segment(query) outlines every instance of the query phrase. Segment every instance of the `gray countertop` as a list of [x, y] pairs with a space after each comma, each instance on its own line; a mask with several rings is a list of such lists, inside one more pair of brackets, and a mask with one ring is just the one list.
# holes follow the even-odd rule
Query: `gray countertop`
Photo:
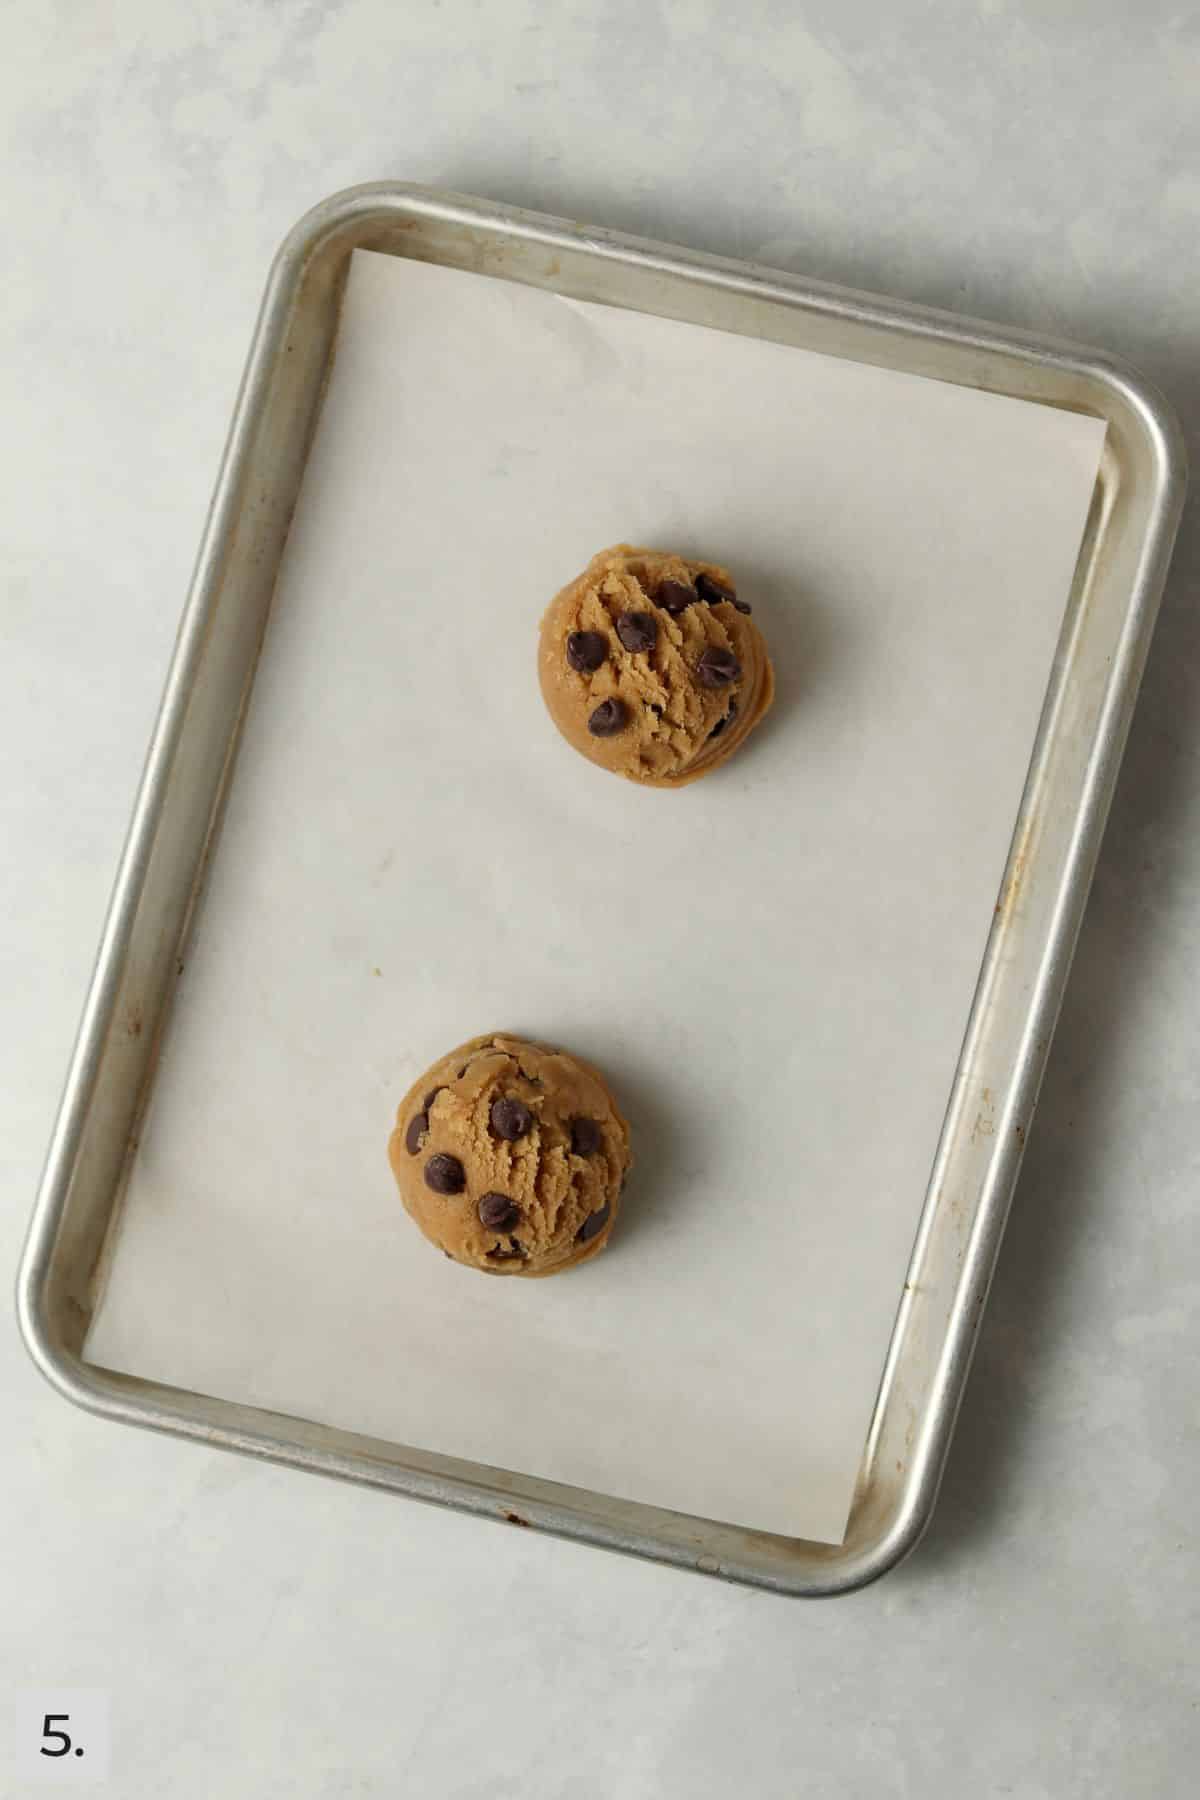
[[[111, 1696], [113, 1791], [125, 1799], [422, 1794], [459, 1800], [961, 1795], [1050, 1800], [1191, 1792], [1200, 1743], [1193, 1647], [1200, 1639], [1195, 1515], [1200, 1254], [1194, 1222], [1200, 1155], [1200, 548], [1194, 503], [1186, 516], [1105, 848], [936, 1520], [924, 1545], [904, 1568], [860, 1595], [810, 1606], [782, 1601], [111, 1427], [66, 1408], [27, 1364], [11, 1315], [0, 1321], [0, 1392], [14, 1442], [3, 1490], [5, 1689], [102, 1688]], [[1161, 0], [976, 4], [657, 4], [214, 1], [202, 10], [119, 0], [90, 9], [20, 6], [7, 22], [0, 92], [9, 269], [1, 294], [5, 518], [0, 643], [4, 928], [0, 942], [3, 1258], [14, 1265], [268, 256], [300, 211], [338, 186], [386, 175], [434, 182], [1094, 343], [1125, 354], [1162, 385], [1196, 447], [1200, 225], [1200, 19]], [[26, 1790], [0, 1738], [0, 1795]]]

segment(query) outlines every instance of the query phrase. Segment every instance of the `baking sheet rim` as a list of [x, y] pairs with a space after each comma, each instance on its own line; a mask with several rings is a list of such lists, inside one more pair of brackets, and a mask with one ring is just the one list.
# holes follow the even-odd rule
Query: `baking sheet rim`
[[[1003, 1226], [1130, 715], [1183, 496], [1183, 455], [1178, 427], [1156, 392], [1129, 369], [1093, 353], [728, 262], [430, 190], [385, 182], [337, 195], [306, 216], [288, 237], [273, 266], [117, 883], [20, 1271], [17, 1306], [26, 1343], [42, 1371], [73, 1401], [106, 1416], [184, 1435], [791, 1593], [844, 1592], [876, 1577], [913, 1546], [928, 1521]], [[996, 1138], [965, 1239], [941, 1342], [924, 1352], [927, 1402], [903, 1432], [906, 1455], [886, 1479], [880, 1461], [906, 1352], [912, 1358], [922, 1263], [935, 1232], [943, 1138], [883, 1373], [846, 1540], [839, 1547], [785, 1539], [624, 1502], [117, 1375], [82, 1361], [89, 1297], [62, 1251], [85, 1129], [126, 986], [135, 921], [164, 813], [188, 707], [266, 416], [306, 285], [317, 279], [335, 309], [337, 281], [353, 247], [396, 249], [395, 233], [411, 254], [421, 227], [461, 234], [466, 266], [512, 275], [512, 252], [547, 255], [535, 278], [551, 286], [565, 258], [686, 282], [688, 291], [779, 307], [855, 331], [1023, 370], [1026, 381], [1067, 374], [1088, 393], [1080, 408], [1125, 423], [1126, 456], [1107, 474], [1114, 506], [1128, 503], [1130, 484], [1142, 483], [1142, 519], [1123, 623], [1091, 742], [1067, 859], [1027, 1008], [1024, 1056], [1014, 1070], [1010, 1099], [1026, 1122]], [[1019, 821], [996, 919], [1004, 929], [1004, 896], [1032, 879]], [[968, 1030], [968, 1052], [995, 968], [997, 936], [993, 929]], [[138, 1094], [147, 1092], [154, 1048], [146, 1044]], [[489, 251], [508, 252], [508, 268], [487, 267]], [[156, 997], [159, 1027], [170, 997], [166, 985]], [[962, 1098], [962, 1063], [946, 1126]], [[115, 1188], [99, 1240], [109, 1233]]]

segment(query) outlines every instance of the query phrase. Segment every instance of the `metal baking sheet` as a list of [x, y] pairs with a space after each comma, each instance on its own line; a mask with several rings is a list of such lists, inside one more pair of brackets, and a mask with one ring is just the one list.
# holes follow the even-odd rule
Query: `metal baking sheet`
[[[969, 1278], [983, 1293], [1045, 1046], [1028, 1034], [1042, 1006], [1048, 1031], [1096, 837], [1081, 860], [1080, 807], [1106, 798], [1095, 786], [1103, 749], [1115, 768], [1113, 728], [1122, 736], [1157, 589], [1139, 591], [1136, 578], [1159, 580], [1180, 483], [1172, 473], [1169, 427], [1144, 388], [1089, 356], [1028, 346], [894, 309], [465, 202], [392, 188], [336, 200], [297, 231], [276, 267], [181, 645], [199, 618], [205, 629], [194, 671], [176, 663], [124, 871], [136, 918], [115, 907], [93, 1001], [114, 1004], [91, 1041], [95, 1107], [76, 1112], [78, 1140], [53, 1194], [57, 1138], [22, 1283], [23, 1318], [39, 1358], [74, 1395], [97, 1408], [455, 1502], [803, 1593], [851, 1585], [894, 1561], [927, 1516], [974, 1320], [963, 1312]], [[581, 299], [598, 299], [1090, 412], [1104, 419], [1109, 439], [1008, 871], [875, 1414], [846, 1543], [836, 1548], [744, 1531], [416, 1452], [96, 1370], [82, 1361], [82, 1340], [96, 1295], [95, 1268], [158, 1033], [182, 930], [256, 652], [332, 340], [340, 275], [354, 243], [532, 282]], [[889, 1414], [903, 1394], [912, 1406], [907, 1445], [887, 1437]], [[1134, 617], [1122, 709], [1112, 711], [1113, 685]], [[47, 1206], [63, 1224], [54, 1260], [47, 1262]], [[942, 344], [941, 366], [928, 365], [930, 341]], [[1053, 827], [1069, 826], [1055, 863]], [[163, 727], [179, 732], [173, 762]], [[59, 1127], [71, 1125], [72, 1091]], [[159, 880], [158, 915], [147, 908]], [[821, 335], [833, 323], [845, 339]]]

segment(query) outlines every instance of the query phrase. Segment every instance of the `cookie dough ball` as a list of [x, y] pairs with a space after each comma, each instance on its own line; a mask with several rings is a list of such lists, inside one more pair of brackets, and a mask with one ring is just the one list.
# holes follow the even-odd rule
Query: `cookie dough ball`
[[584, 572], [557, 595], [542, 621], [538, 672], [545, 703], [559, 731], [577, 751], [610, 771], [647, 786], [679, 787], [710, 772], [735, 753], [769, 708], [775, 685], [765, 642], [725, 568], [672, 554], [620, 545], [596, 555]]
[[426, 1237], [456, 1262], [493, 1274], [531, 1276], [552, 1275], [597, 1255], [605, 1246], [616, 1220], [621, 1190], [630, 1165], [629, 1130], [600, 1073], [565, 1051], [547, 1049], [520, 1038], [498, 1035], [477, 1038], [448, 1054], [426, 1071], [401, 1102], [388, 1153], [405, 1207]]

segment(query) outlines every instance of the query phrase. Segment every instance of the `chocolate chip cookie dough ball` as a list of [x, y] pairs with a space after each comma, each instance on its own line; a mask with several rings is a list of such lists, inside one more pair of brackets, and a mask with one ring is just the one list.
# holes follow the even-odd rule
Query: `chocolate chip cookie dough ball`
[[538, 672], [545, 703], [559, 731], [578, 752], [618, 775], [652, 787], [679, 787], [712, 771], [735, 752], [770, 707], [775, 685], [764, 639], [724, 567], [621, 544], [594, 557], [586, 570], [555, 597], [541, 625]]
[[545, 1276], [574, 1266], [603, 1250], [616, 1221], [621, 1190], [631, 1162], [628, 1128], [601, 1074], [572, 1055], [502, 1034], [474, 1039], [437, 1061], [404, 1096], [389, 1143], [389, 1157], [405, 1207], [427, 1238], [458, 1263], [496, 1275]]

